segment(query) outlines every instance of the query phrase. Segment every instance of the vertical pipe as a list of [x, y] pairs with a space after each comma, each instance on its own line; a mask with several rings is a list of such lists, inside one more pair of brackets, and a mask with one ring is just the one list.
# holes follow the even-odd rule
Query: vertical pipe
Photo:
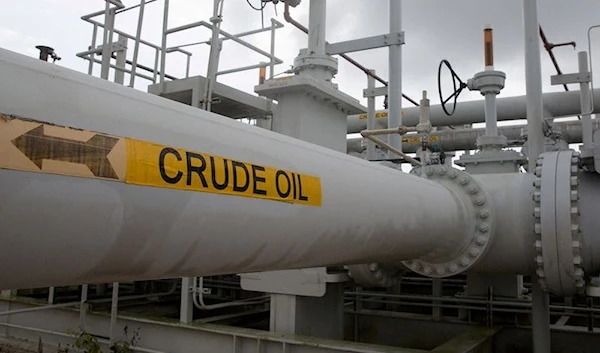
[[[169, 0], [164, 0], [163, 22], [163, 26], [162, 41], [160, 53], [161, 57], [160, 62], [160, 84], [164, 83], [165, 79], [166, 59], [167, 40], [168, 22], [169, 4]], [[164, 89], [161, 85], [161, 91]]]
[[[97, 37], [98, 29], [98, 25], [94, 23], [92, 41], [90, 49], [91, 50], [92, 50], [96, 48]], [[93, 70], [95, 54], [93, 52], [90, 54], [90, 58], [88, 68], [88, 75], [93, 75]]]
[[133, 57], [132, 62], [130, 81], [129, 86], [133, 88], [136, 75], [137, 63], [138, 59], [140, 42], [143, 24], [143, 20], [146, 0], [141, 0], [140, 5], [135, 41]]
[[[389, 105], [388, 128], [398, 128], [402, 123], [401, 110], [402, 112], [402, 84], [401, 80], [402, 66], [401, 58], [402, 54], [401, 49], [401, 45], [393, 45], [389, 47], [389, 70], [388, 99]], [[394, 35], [401, 32], [401, 0], [389, 0], [390, 21], [389, 25], [390, 31], [390, 35]], [[393, 147], [401, 151], [402, 149], [402, 143], [401, 136], [397, 134], [392, 134], [388, 136], [388, 143]], [[398, 158], [393, 152], [388, 152], [388, 158]]]
[[110, 326], [109, 330], [110, 332], [110, 342], [112, 346], [116, 341], [117, 320], [118, 308], [119, 283], [120, 282], [114, 282], [113, 285], [112, 292], [111, 309]]
[[79, 326], [80, 330], [84, 331], [85, 329], [86, 314], [87, 308], [88, 288], [88, 284], [83, 284], [82, 287], [81, 292], [80, 309]]
[[[523, 7], [525, 42], [526, 95], [527, 99], [526, 109], [527, 121], [529, 172], [534, 174], [536, 167], [536, 161], [543, 150], [543, 110], [540, 47], [538, 35], [539, 29], [539, 23], [537, 13], [537, 0], [523, 0]], [[543, 291], [538, 282], [538, 278], [534, 275], [532, 279], [532, 332], [534, 353], [550, 353], [550, 334], [549, 301], [548, 294]]]
[[326, 51], [326, 42], [325, 44], [326, 36], [326, 0], [310, 0], [309, 21], [309, 27], [308, 50], [309, 55], [313, 55], [324, 56]]
[[523, 4], [525, 41], [525, 60], [526, 82], [526, 92], [527, 102], [526, 106], [528, 142], [529, 172], [533, 173], [535, 170], [536, 160], [543, 150], [543, 112], [542, 89], [541, 68], [540, 47], [538, 35], [539, 29], [539, 25], [537, 13], [537, 0], [524, 0]]
[[[368, 110], [367, 115], [367, 130], [371, 130], [375, 128], [376, 111], [375, 110], [375, 96], [367, 98], [367, 106]], [[371, 161], [372, 160], [376, 159], [376, 152], [375, 143], [369, 139], [366, 139], [367, 145], [367, 160]], [[375, 89], [375, 79], [371, 76], [367, 76], [368, 80], [368, 89]], [[370, 70], [371, 73], [375, 74], [375, 70]]]
[[[127, 45], [127, 37], [120, 35], [118, 41], [119, 45], [124, 47], [121, 49], [117, 50], [116, 57], [116, 68], [126, 69]], [[114, 81], [119, 84], [124, 85], [125, 72], [120, 70], [115, 70]]]
[[485, 96], [485, 118], [486, 124], [485, 122], [486, 135], [491, 136], [495, 136], [498, 134], [497, 129], [497, 115], [496, 94], [494, 93], [487, 93]]
[[[580, 101], [582, 114], [581, 118], [582, 128], [582, 134], [583, 148], [587, 150], [593, 150], [593, 131], [591, 118], [591, 114], [584, 114], [593, 110], [591, 108], [590, 87], [589, 82], [580, 82]], [[588, 59], [587, 52], [581, 50], [578, 55], [579, 72], [581, 76], [589, 74], [588, 67]]]

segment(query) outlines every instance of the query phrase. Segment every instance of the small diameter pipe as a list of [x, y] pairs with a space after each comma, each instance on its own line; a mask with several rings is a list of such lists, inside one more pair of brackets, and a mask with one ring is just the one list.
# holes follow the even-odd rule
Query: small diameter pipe
[[539, 24], [537, 12], [537, 0], [523, 0], [525, 43], [525, 60], [526, 82], [526, 113], [527, 119], [529, 172], [533, 173], [535, 171], [536, 161], [543, 150], [543, 123], [544, 111], [542, 95], [541, 63], [540, 46], [540, 41], [538, 37], [539, 28]]
[[492, 93], [485, 94], [485, 116], [486, 124], [485, 122], [486, 134], [488, 136], [498, 136], [497, 123], [497, 113], [496, 94]]
[[373, 136], [382, 135], [389, 135], [394, 134], [403, 135], [408, 132], [412, 132], [416, 131], [416, 128], [409, 128], [400, 126], [402, 127], [388, 129], [368, 130], [362, 131], [361, 134], [364, 137], [378, 145], [383, 149], [387, 151], [397, 155], [409, 162], [415, 166], [421, 166], [422, 164], [418, 161], [409, 156], [401, 151], [395, 148], [389, 144]]
[[212, 310], [229, 307], [238, 306], [257, 304], [261, 304], [270, 299], [270, 295], [259, 296], [257, 297], [228, 302], [209, 305], [205, 304], [203, 294], [204, 287], [203, 284], [203, 277], [194, 277], [192, 283], [193, 293], [193, 302], [196, 307], [202, 310]]
[[[368, 97], [367, 102], [367, 130], [371, 131], [375, 128], [376, 118], [375, 103], [375, 98], [373, 95], [372, 97]], [[367, 160], [374, 160], [376, 157], [376, 147], [373, 141], [369, 140], [367, 142]], [[372, 76], [368, 76], [368, 89], [375, 89], [375, 80]], [[369, 71], [373, 74], [375, 74], [374, 70]]]
[[326, 0], [311, 0], [310, 3], [309, 17], [308, 50], [309, 55], [314, 55], [321, 56], [325, 55], [326, 39]]
[[[397, 128], [402, 125], [402, 49], [402, 45], [391, 45], [389, 48], [389, 75], [390, 75], [388, 87], [389, 107], [388, 128]], [[401, 0], [389, 0], [389, 33], [392, 34], [401, 32]], [[397, 151], [402, 151], [402, 141], [401, 136], [395, 134], [388, 137], [389, 146]], [[392, 158], [391, 153], [387, 157]], [[387, 151], [397, 153], [391, 150]]]
[[[591, 111], [590, 87], [589, 82], [580, 82], [580, 100], [582, 115], [581, 117], [582, 129], [583, 148], [587, 150], [593, 150], [593, 132], [591, 114], [584, 114]], [[588, 67], [588, 57], [587, 52], [581, 50], [578, 55], [579, 72], [581, 76], [589, 74]]]

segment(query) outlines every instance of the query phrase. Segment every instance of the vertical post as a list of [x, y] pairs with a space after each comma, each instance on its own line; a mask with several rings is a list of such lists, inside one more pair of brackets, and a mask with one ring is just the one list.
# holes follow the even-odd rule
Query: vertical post
[[84, 331], [85, 329], [86, 314], [87, 308], [88, 288], [88, 284], [83, 284], [81, 290], [80, 311], [79, 326], [80, 330]]
[[48, 304], [54, 304], [55, 296], [55, 287], [49, 287], [48, 300]]
[[[525, 42], [525, 55], [526, 89], [527, 101], [526, 108], [527, 120], [529, 172], [534, 174], [536, 167], [536, 160], [543, 151], [543, 110], [540, 49], [539, 32], [539, 25], [537, 13], [537, 0], [524, 0], [523, 7]], [[550, 335], [549, 302], [548, 294], [541, 289], [536, 274], [532, 278], [532, 332], [534, 353], [545, 353], [550, 352]]]
[[[161, 58], [160, 61], [160, 83], [163, 84], [165, 80], [166, 58], [167, 40], [168, 22], [169, 4], [169, 0], [164, 0], [163, 22], [163, 26], [162, 41], [160, 53]], [[162, 85], [160, 90], [163, 90]]]
[[[89, 49], [92, 50], [96, 48], [97, 38], [98, 29], [98, 25], [94, 23], [92, 39], [91, 45]], [[90, 54], [90, 58], [88, 66], [88, 75], [92, 75], [93, 74], [93, 70], [95, 54], [93, 52]]]
[[325, 56], [326, 38], [326, 0], [310, 0], [309, 19], [309, 27], [308, 50], [309, 55]]
[[[368, 107], [367, 116], [367, 130], [371, 130], [375, 128], [375, 121], [376, 117], [375, 104], [376, 97], [372, 96], [367, 98], [367, 109]], [[376, 159], [376, 150], [375, 143], [368, 139], [366, 139], [367, 145], [367, 160], [371, 161], [372, 160]], [[371, 76], [367, 75], [368, 81], [368, 89], [375, 89], [375, 79]], [[375, 70], [370, 70], [371, 74], [375, 74]]]
[[112, 295], [111, 306], [110, 329], [110, 345], [114, 344], [116, 341], [117, 319], [118, 307], [119, 283], [120, 282], [113, 282]]
[[[593, 129], [592, 125], [591, 114], [585, 114], [591, 111], [590, 87], [589, 82], [580, 82], [580, 101], [582, 114], [581, 118], [582, 126], [582, 133], [583, 149], [590, 151], [593, 149]], [[582, 51], [578, 53], [579, 74], [583, 75], [588, 74], [588, 57], [587, 52]]]
[[[393, 45], [389, 47], [389, 70], [388, 99], [389, 105], [388, 124], [388, 128], [398, 128], [402, 123], [402, 84], [401, 80], [402, 70], [402, 49], [401, 45]], [[390, 17], [389, 21], [390, 35], [400, 34], [401, 30], [401, 0], [389, 0], [389, 7]], [[400, 134], [390, 134], [388, 137], [388, 143], [393, 147], [401, 151], [402, 149], [402, 140]], [[393, 152], [388, 152], [388, 158], [398, 158]]]
[[524, 21], [525, 43], [526, 92], [527, 100], [526, 109], [528, 142], [529, 172], [533, 173], [535, 171], [536, 161], [538, 157], [543, 151], [543, 110], [542, 91], [541, 66], [539, 32], [539, 25], [537, 13], [537, 0], [524, 0]]
[[214, 0], [213, 11], [213, 15], [210, 20], [212, 24], [212, 32], [208, 67], [207, 68], [207, 72], [204, 89], [204, 95], [202, 104], [202, 108], [209, 111], [211, 110], [212, 88], [216, 80], [216, 74], [218, 70], [218, 63], [222, 45], [222, 41], [219, 37], [220, 33], [220, 25], [222, 21], [223, 0]]
[[276, 26], [275, 19], [271, 18], [271, 35], [270, 56], [271, 54], [270, 62], [270, 66], [269, 79], [273, 78], [275, 74], [274, 72], [275, 68], [275, 60], [273, 59], [275, 56], [275, 39], [276, 31], [277, 27]]
[[190, 70], [191, 59], [191, 55], [188, 54], [187, 56], [186, 65], [186, 78], [189, 78]]
[[[432, 293], [433, 297], [438, 298], [442, 296], [442, 279], [440, 278], [432, 278]], [[435, 301], [431, 304], [433, 304], [432, 311], [432, 317], [434, 321], [438, 321], [441, 319], [442, 315], [442, 307], [441, 309], [442, 302], [438, 301]]]
[[181, 291], [180, 316], [180, 322], [185, 323], [191, 323], [193, 320], [193, 308], [192, 293], [190, 289], [191, 287], [191, 277], [182, 278]]
[[[116, 67], [122, 69], [126, 69], [127, 45], [127, 39], [125, 36], [119, 35], [118, 44], [122, 47], [116, 53]], [[117, 69], [115, 73], [114, 79], [116, 83], [123, 85], [124, 84], [125, 72]]]
[[139, 53], [139, 49], [141, 37], [143, 22], [145, 8], [146, 0], [141, 0], [140, 5], [136, 35], [132, 63], [130, 78], [130, 82], [129, 86], [133, 88], [136, 75], [138, 57]]
[[107, 80], [108, 80], [110, 69], [110, 64], [112, 52], [112, 45], [113, 39], [115, 18], [116, 12], [116, 8], [110, 8], [110, 4], [111, 3], [107, 2], [105, 14], [105, 25], [103, 41], [102, 52], [102, 57], [101, 78]]
[[547, 293], [543, 291], [539, 284], [537, 274], [532, 277], [532, 324], [533, 350], [534, 353], [546, 353], [550, 352], [551, 343], [550, 342], [550, 328], [549, 305], [549, 298]]

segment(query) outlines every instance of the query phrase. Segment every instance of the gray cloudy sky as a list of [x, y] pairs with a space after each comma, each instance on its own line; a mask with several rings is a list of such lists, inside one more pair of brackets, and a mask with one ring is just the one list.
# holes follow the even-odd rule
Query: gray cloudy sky
[[[403, 86], [406, 94], [417, 99], [423, 89], [429, 90], [432, 103], [438, 103], [436, 83], [437, 65], [442, 58], [448, 59], [464, 80], [483, 68], [482, 29], [487, 23], [493, 25], [495, 37], [495, 67], [508, 73], [507, 85], [502, 95], [507, 96], [524, 94], [522, 2], [518, 0], [495, 1], [487, 0], [404, 0], [403, 5], [403, 28], [406, 33], [406, 43], [403, 50]], [[104, 0], [1, 0], [4, 4], [0, 13], [0, 47], [37, 57], [36, 44], [52, 45], [63, 59], [59, 64], [80, 71], [87, 71], [87, 63], [76, 57], [74, 53], [86, 50], [91, 40], [92, 26], [79, 19], [82, 15], [103, 9]], [[328, 0], [327, 41], [334, 42], [387, 33], [388, 29], [388, 0]], [[587, 50], [587, 28], [600, 22], [600, 0], [539, 0], [539, 18], [550, 42], [577, 41], [577, 50]], [[225, 0], [223, 30], [235, 33], [261, 27], [261, 15], [249, 7], [245, 0]], [[171, 0], [170, 27], [201, 20], [208, 20], [212, 12], [212, 0]], [[277, 32], [277, 53], [286, 63], [275, 68], [277, 73], [285, 71], [291, 64], [299, 49], [306, 46], [306, 35], [289, 25]], [[340, 71], [336, 79], [342, 90], [363, 101], [362, 90], [366, 85], [366, 77], [359, 71], [340, 58]], [[221, 69], [243, 66], [261, 61], [262, 57], [232, 42], [226, 42], [221, 58]], [[162, 25], [162, 0], [148, 5], [143, 35], [144, 39], [159, 44]], [[387, 79], [388, 68], [386, 48], [350, 55]], [[220, 81], [250, 92], [257, 81], [257, 71], [219, 77]], [[564, 73], [577, 70], [577, 52], [568, 46], [554, 50]], [[209, 39], [210, 33], [205, 29], [195, 29], [170, 37], [169, 45], [180, 44]], [[208, 47], [193, 47], [194, 54], [192, 73], [205, 75]], [[116, 27], [134, 34], [137, 18], [137, 9], [117, 16]], [[171, 54], [168, 59], [168, 73], [178, 76], [185, 74], [180, 54]], [[550, 86], [549, 76], [554, 73], [548, 56], [543, 52], [542, 57], [545, 91], [563, 89]], [[303, 0], [300, 6], [292, 10], [292, 16], [307, 25], [309, 0]], [[592, 34], [594, 54], [593, 61], [600, 69], [600, 29]], [[267, 51], [269, 46], [269, 35], [258, 35], [247, 39]], [[150, 50], [142, 50], [142, 63], [152, 65], [154, 57]], [[265, 23], [275, 16], [273, 5], [265, 8]], [[279, 5], [277, 19], [284, 24], [283, 6]], [[478, 99], [477, 95], [471, 93], [463, 95], [462, 99]], [[140, 0], [122, 0], [127, 6], [135, 4]], [[260, 0], [249, 0], [257, 6]], [[147, 83], [140, 81], [140, 88]]]

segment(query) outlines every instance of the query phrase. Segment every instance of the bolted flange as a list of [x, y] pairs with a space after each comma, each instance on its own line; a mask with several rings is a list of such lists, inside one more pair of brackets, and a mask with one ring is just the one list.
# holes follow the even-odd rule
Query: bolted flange
[[585, 285], [581, 254], [582, 240], [579, 224], [579, 182], [578, 178], [580, 158], [577, 152], [570, 150], [549, 152], [542, 154], [536, 163], [533, 200], [535, 205], [533, 215], [536, 220], [535, 228], [536, 240], [534, 244], [536, 255], [534, 259], [537, 268], [536, 272], [541, 286], [544, 290], [560, 296], [570, 296], [584, 293]]
[[440, 244], [438, 249], [422, 258], [403, 261], [403, 264], [413, 271], [426, 276], [439, 278], [452, 276], [465, 271], [474, 265], [487, 251], [494, 235], [494, 214], [490, 198], [480, 184], [469, 174], [460, 170], [441, 165], [431, 165], [412, 169], [411, 174], [422, 175], [422, 168], [425, 168], [424, 173], [428, 179], [438, 182], [449, 189], [463, 205], [467, 232], [461, 240], [448, 240]]

